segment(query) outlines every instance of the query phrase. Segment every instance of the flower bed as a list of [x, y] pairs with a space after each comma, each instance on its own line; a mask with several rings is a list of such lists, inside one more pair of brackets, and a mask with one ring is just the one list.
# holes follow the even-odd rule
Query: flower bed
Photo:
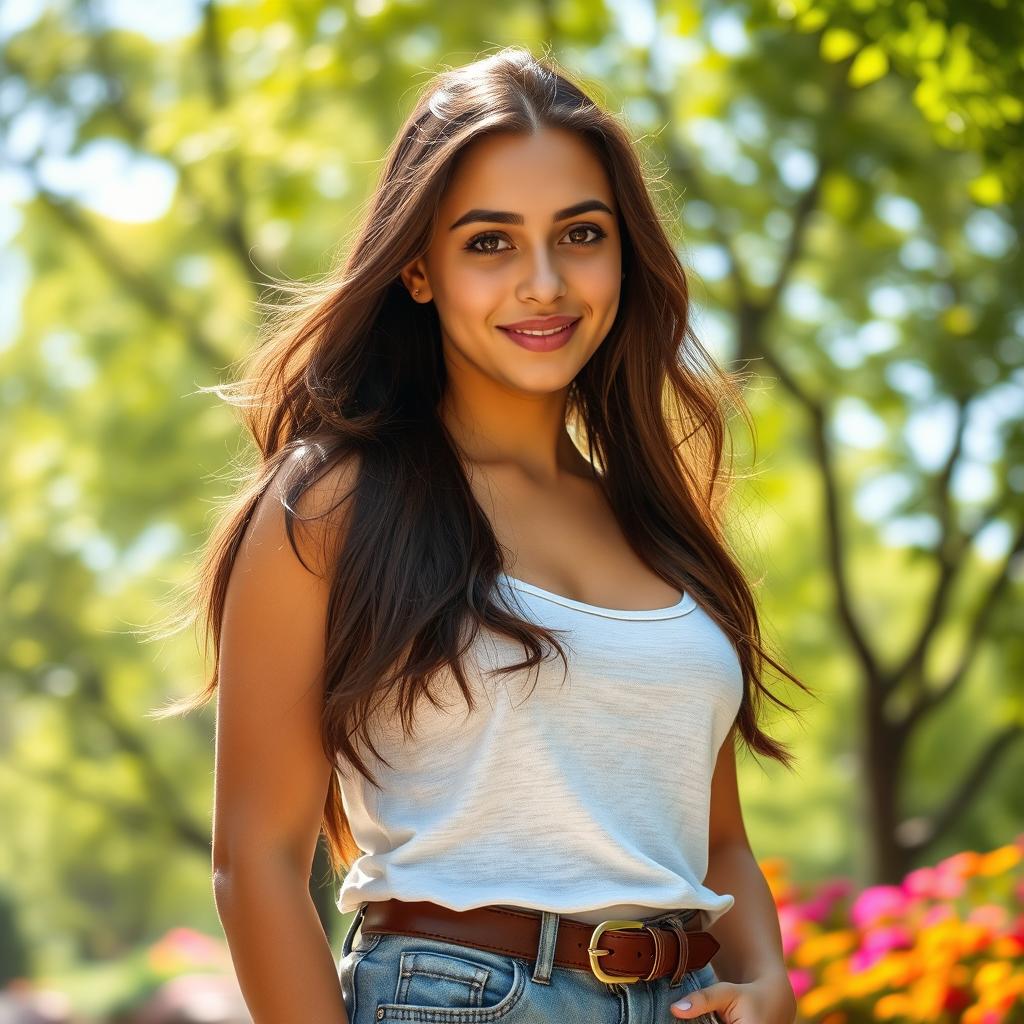
[[781, 858], [760, 862], [778, 907], [786, 957], [801, 1019], [826, 1024], [865, 1024], [870, 1021], [931, 1022], [938, 1024], [1024, 1024], [1024, 838], [1022, 834], [1012, 843], [986, 853], [962, 852], [908, 874], [898, 886], [875, 886], [857, 892], [847, 879], [834, 879], [813, 887], [790, 882]]

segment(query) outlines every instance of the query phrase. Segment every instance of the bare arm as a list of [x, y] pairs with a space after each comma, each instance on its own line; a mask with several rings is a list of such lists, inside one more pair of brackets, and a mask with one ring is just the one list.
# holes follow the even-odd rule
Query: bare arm
[[[240, 987], [255, 1024], [349, 1024], [332, 951], [307, 888], [332, 766], [322, 751], [320, 733], [327, 582], [302, 566], [289, 543], [275, 480], [255, 511], [237, 555], [226, 594], [218, 691], [213, 857], [213, 891]], [[317, 567], [304, 546], [296, 533], [306, 563]], [[323, 493], [326, 477], [315, 486]]]
[[718, 756], [712, 780], [711, 813], [709, 828], [709, 868], [704, 883], [717, 892], [728, 892], [735, 896], [735, 906], [719, 918], [709, 929], [722, 945], [715, 959], [716, 971], [723, 980], [742, 982], [773, 973], [786, 974], [778, 915], [770, 889], [751, 849], [743, 822], [739, 797], [734, 742], [734, 730], [730, 730]]
[[796, 1000], [786, 969], [778, 917], [772, 894], [750, 847], [743, 821], [738, 791], [733, 726], [721, 747], [712, 779], [709, 831], [709, 868], [704, 881], [713, 891], [733, 893], [736, 904], [708, 928], [721, 945], [713, 960], [718, 982], [689, 994], [671, 1007], [672, 1015], [683, 1020], [713, 1011], [720, 1024], [737, 1024], [752, 1020], [762, 1024], [792, 1024], [796, 1016]]

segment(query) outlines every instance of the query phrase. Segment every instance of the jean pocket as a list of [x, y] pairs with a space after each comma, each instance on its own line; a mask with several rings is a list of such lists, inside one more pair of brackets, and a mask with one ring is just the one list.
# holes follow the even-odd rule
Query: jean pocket
[[376, 1021], [397, 1020], [419, 1022], [478, 1024], [498, 1020], [516, 1008], [523, 997], [527, 980], [523, 963], [514, 958], [468, 947], [430, 941], [414, 940], [394, 948], [392, 961], [397, 967], [391, 1002], [378, 1002], [376, 1010]]
[[348, 953], [343, 955], [339, 965], [338, 975], [347, 1017], [351, 1024], [355, 1023], [358, 1014], [356, 976], [358, 968], [367, 955], [372, 952], [382, 939], [380, 934], [366, 936], [360, 935], [359, 941]]
[[[674, 1002], [688, 994], [718, 982], [718, 978], [710, 962], [700, 968], [686, 972], [681, 980], [681, 994], [673, 996]], [[690, 1019], [693, 1024], [722, 1024], [721, 1018], [713, 1011]]]

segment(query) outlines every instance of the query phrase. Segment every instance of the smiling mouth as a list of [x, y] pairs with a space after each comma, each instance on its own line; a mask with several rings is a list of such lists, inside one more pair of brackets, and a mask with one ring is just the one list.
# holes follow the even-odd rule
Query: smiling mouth
[[558, 348], [568, 342], [582, 318], [578, 318], [560, 328], [545, 330], [516, 330], [506, 327], [498, 327], [513, 341], [522, 347], [532, 351], [550, 351]]

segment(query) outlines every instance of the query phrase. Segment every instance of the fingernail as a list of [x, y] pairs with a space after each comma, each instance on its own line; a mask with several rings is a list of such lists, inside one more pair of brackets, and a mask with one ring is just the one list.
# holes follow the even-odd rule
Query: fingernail
[[675, 1003], [673, 1007], [683, 1010], [689, 1010], [692, 1005], [690, 1001], [683, 1000]]

